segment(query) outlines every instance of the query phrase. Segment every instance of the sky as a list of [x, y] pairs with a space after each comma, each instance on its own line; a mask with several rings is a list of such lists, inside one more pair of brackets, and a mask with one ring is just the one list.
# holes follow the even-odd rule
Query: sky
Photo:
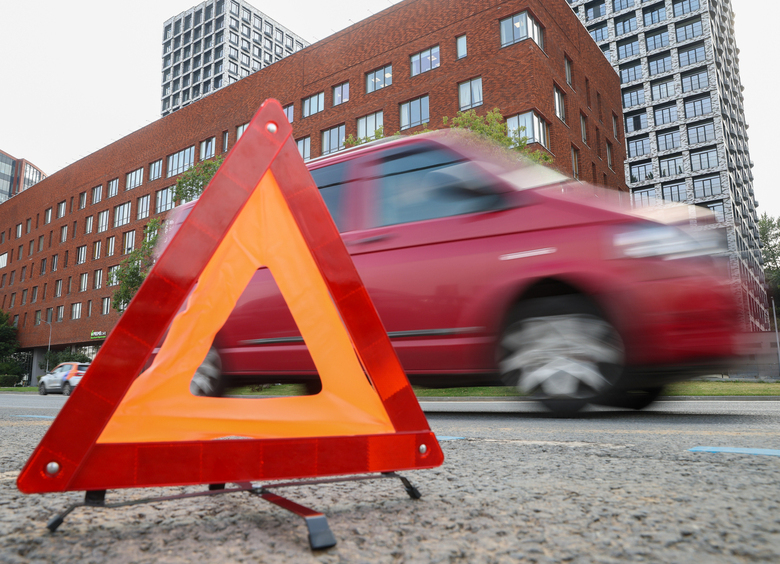
[[[162, 22], [197, 4], [196, 0], [135, 0], [131, 3], [100, 0], [42, 0], [30, 1], [0, 0], [0, 8], [5, 24], [0, 35], [0, 61], [4, 70], [0, 82], [0, 149], [17, 158], [26, 158], [49, 175], [160, 118]], [[751, 158], [754, 163], [754, 188], [759, 205], [758, 212], [780, 217], [780, 181], [773, 171], [772, 159], [777, 157], [772, 148], [780, 122], [775, 102], [780, 86], [780, 73], [770, 70], [778, 65], [775, 59], [777, 24], [780, 19], [780, 3], [775, 0], [731, 0], [736, 16], [736, 38], [740, 52], [740, 64]], [[394, 4], [399, 0], [340, 0], [336, 2], [293, 0], [272, 3], [258, 0], [249, 3], [311, 42], [324, 38]]]

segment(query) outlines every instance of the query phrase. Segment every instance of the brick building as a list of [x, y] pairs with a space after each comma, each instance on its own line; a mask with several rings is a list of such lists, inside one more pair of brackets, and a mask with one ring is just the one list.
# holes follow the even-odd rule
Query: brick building
[[10, 198], [31, 187], [44, 178], [46, 178], [46, 174], [37, 167], [25, 159], [17, 159], [0, 149], [0, 203], [4, 202]]
[[33, 375], [38, 376], [37, 359], [45, 351], [51, 334], [51, 348], [95, 345], [116, 324], [119, 314], [110, 309], [112, 274], [124, 257], [140, 241], [146, 222], [172, 209], [171, 193], [177, 176], [194, 163], [230, 149], [263, 100], [272, 97], [280, 100], [293, 124], [295, 139], [307, 159], [342, 149], [346, 136], [369, 136], [381, 124], [387, 133], [418, 131], [426, 121], [431, 129], [441, 127], [443, 116], [454, 116], [460, 109], [473, 108], [482, 113], [497, 106], [512, 126], [524, 125], [536, 148], [549, 151], [562, 172], [626, 191], [619, 77], [564, 0], [406, 0], [183, 108], [74, 163], [0, 206], [0, 306], [17, 321], [22, 348], [34, 351]]

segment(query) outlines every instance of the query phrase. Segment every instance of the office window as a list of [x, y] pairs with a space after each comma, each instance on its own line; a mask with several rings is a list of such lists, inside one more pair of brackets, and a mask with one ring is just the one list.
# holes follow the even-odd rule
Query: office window
[[578, 179], [580, 178], [579, 173], [579, 152], [573, 145], [571, 148], [572, 168], [573, 174], [573, 178]]
[[44, 224], [48, 224], [51, 222], [52, 218], [52, 209], [51, 207], [45, 210], [44, 219]]
[[668, 30], [664, 29], [664, 30], [650, 34], [646, 35], [646, 47], [647, 51], [650, 51], [668, 46], [669, 44], [669, 37]]
[[38, 310], [35, 312], [34, 325], [40, 325], [41, 321], [41, 310]]
[[346, 102], [349, 100], [349, 82], [345, 82], [334, 87], [332, 92], [333, 98], [333, 106], [336, 106]]
[[624, 108], [632, 107], [643, 104], [645, 99], [644, 96], [644, 88], [641, 86], [623, 91], [623, 104]]
[[322, 154], [325, 155], [333, 153], [345, 149], [345, 125], [342, 124], [323, 131], [322, 136]]
[[706, 53], [704, 43], [695, 44], [678, 50], [679, 64], [682, 67], [692, 65], [700, 62], [704, 62], [706, 58]]
[[667, 52], [657, 56], [649, 58], [648, 61], [649, 75], [653, 76], [667, 72], [672, 71], [672, 59], [671, 54]]
[[240, 138], [246, 129], [248, 127], [249, 123], [244, 124], [237, 127], [237, 131], [236, 140], [240, 139]]
[[701, 207], [706, 208], [710, 211], [715, 215], [715, 221], [721, 223], [725, 221], [725, 214], [724, 205], [722, 201], [717, 201], [704, 204], [700, 204]]
[[517, 139], [526, 138], [526, 143], [538, 143], [548, 149], [549, 145], [548, 124], [536, 113], [532, 111], [520, 115], [508, 117], [506, 120], [508, 135]]
[[698, 97], [698, 98], [686, 100], [685, 103], [685, 117], [690, 118], [707, 114], [712, 112], [712, 103], [709, 95]]
[[63, 243], [67, 241], [67, 233], [68, 227], [67, 225], [63, 225], [60, 229], [60, 243]]
[[692, 171], [705, 170], [703, 169], [713, 168], [718, 166], [718, 157], [716, 148], [712, 148], [701, 151], [690, 153], [691, 167]]
[[419, 74], [424, 73], [439, 67], [440, 63], [439, 47], [438, 45], [422, 51], [410, 56], [411, 77]]
[[617, 44], [618, 52], [618, 58], [622, 59], [639, 55], [640, 51], [639, 40], [635, 37], [620, 42]]
[[107, 272], [107, 286], [113, 286], [118, 285], [117, 274], [120, 267], [118, 264], [114, 266], [108, 267]]
[[115, 238], [116, 237], [112, 236], [106, 239], [107, 246], [106, 244], [107, 249], [106, 256], [109, 257], [114, 255], [115, 249]]
[[678, 17], [694, 11], [699, 9], [699, 0], [680, 0], [673, 3], [673, 13], [674, 17]]
[[456, 54], [458, 60], [467, 56], [467, 35], [463, 35], [456, 38]]
[[143, 174], [143, 167], [142, 167], [132, 172], [126, 174], [126, 190], [134, 189], [142, 184]]
[[683, 157], [680, 155], [659, 159], [660, 177], [679, 175], [684, 173], [684, 168]]
[[85, 220], [85, 234], [89, 234], [92, 233], [93, 228], [94, 216], [88, 216]]
[[[86, 207], [87, 197], [87, 193], [86, 191], [79, 193], [79, 200], [78, 209], [83, 209]], [[29, 233], [29, 228], [28, 231]]]
[[648, 121], [647, 114], [644, 110], [638, 113], [630, 114], [625, 116], [625, 129], [626, 133], [635, 132], [648, 127]]
[[634, 6], [634, 0], [613, 0], [613, 10], [616, 12]]
[[377, 69], [366, 74], [366, 92], [370, 93], [388, 86], [392, 85], [392, 64], [378, 69]]
[[687, 199], [686, 190], [686, 184], [684, 180], [672, 183], [664, 184], [662, 187], [662, 196], [664, 201], [683, 202]]
[[594, 41], [599, 42], [606, 41], [609, 36], [608, 30], [608, 26], [606, 22], [590, 27], [589, 32], [592, 37]]
[[651, 90], [652, 98], [654, 101], [665, 98], [672, 97], [675, 95], [675, 89], [673, 80], [667, 80], [662, 82], [654, 83], [651, 86]]
[[108, 227], [109, 210], [105, 210], [98, 213], [98, 221], [97, 232], [100, 233], [106, 231]]
[[284, 111], [289, 123], [293, 123], [294, 119], [294, 104], [290, 104], [290, 105], [284, 107], [283, 110]]
[[304, 118], [311, 116], [324, 110], [324, 93], [322, 92], [303, 99], [302, 104], [302, 114]]
[[88, 288], [88, 274], [89, 273], [85, 272], [80, 274], [79, 283], [79, 292], [85, 292]]
[[554, 86], [554, 106], [556, 115], [561, 121], [566, 122], [565, 102], [565, 98], [563, 92], [556, 86]]
[[680, 138], [680, 131], [677, 129], [669, 131], [657, 133], [657, 142], [659, 151], [671, 150], [679, 147], [681, 143]]
[[118, 178], [112, 180], [108, 182], [107, 193], [107, 198], [115, 197], [118, 193]]
[[137, 220], [143, 219], [149, 216], [150, 200], [150, 195], [146, 195], [137, 199]]
[[200, 159], [201, 161], [209, 159], [214, 157], [215, 153], [216, 137], [212, 137], [200, 142]]
[[150, 181], [158, 179], [162, 176], [162, 159], [160, 159], [150, 164], [149, 169], [149, 179]]
[[[101, 201], [102, 197], [102, 185], [98, 186], [96, 186], [92, 188], [92, 198], [91, 202], [93, 205]], [[49, 220], [50, 218], [50, 213], [49, 215]]]
[[715, 138], [714, 122], [710, 121], [709, 122], [705, 122], [688, 126], [688, 144], [694, 144], [713, 141]]
[[195, 147], [191, 146], [176, 153], [172, 154], [167, 157], [167, 177], [169, 178], [185, 171], [192, 167], [194, 163], [194, 155]]
[[125, 203], [114, 207], [114, 220], [113, 227], [118, 227], [129, 223], [130, 219], [131, 203], [127, 202]]
[[702, 35], [703, 31], [701, 20], [699, 18], [676, 24], [676, 38], [678, 43], [686, 41]]
[[99, 240], [94, 242], [93, 243], [93, 260], [99, 259], [101, 256], [101, 241]]
[[102, 269], [98, 269], [93, 272], [93, 289], [101, 289], [102, 285]]
[[682, 88], [683, 93], [704, 88], [708, 88], [709, 85], [707, 68], [703, 69], [700, 69], [693, 72], [681, 76]]
[[222, 147], [222, 152], [227, 152], [228, 150], [229, 132], [224, 130], [223, 134]]
[[426, 95], [419, 98], [403, 103], [399, 105], [401, 130], [420, 125], [429, 122], [429, 96]]
[[110, 313], [111, 302], [111, 298], [107, 297], [103, 297], [101, 301], [101, 313], [102, 315], [106, 315]]
[[[61, 218], [65, 215], [66, 207], [66, 203], [67, 202], [63, 201], [57, 204], [57, 219]], [[17, 225], [17, 238], [21, 237], [22, 226], [21, 223]]]
[[85, 262], [86, 262], [86, 255], [87, 247], [88, 246], [85, 245], [77, 247], [77, 255], [76, 264], [81, 264]]
[[607, 141], [606, 145], [606, 149], [607, 163], [609, 168], [613, 170], [613, 156], [612, 145], [611, 143]]
[[58, 322], [62, 322], [64, 318], [64, 305], [61, 305], [57, 307], [57, 312], [56, 321]]
[[654, 117], [655, 125], [658, 126], [677, 121], [678, 117], [677, 106], [675, 102], [674, 104], [658, 107], [654, 109]]
[[721, 194], [722, 191], [720, 175], [713, 175], [704, 177], [694, 178], [694, 194], [695, 198], [713, 197]]
[[644, 19], [644, 25], [648, 27], [666, 20], [666, 9], [664, 5], [657, 5], [646, 10], [643, 15]]
[[[52, 266], [51, 271], [54, 272], [57, 270], [58, 266], [58, 256], [56, 253], [52, 258]], [[13, 272], [12, 275], [13, 277]]]
[[643, 73], [642, 66], [640, 61], [636, 61], [620, 66], [621, 84], [643, 79]]
[[616, 35], [623, 35], [631, 32], [637, 30], [637, 20], [635, 14], [632, 14], [615, 19], [615, 30]]
[[459, 84], [459, 105], [461, 111], [467, 110], [482, 105], [483, 101], [482, 82], [481, 76], [480, 77]]
[[54, 297], [61, 297], [62, 293], [62, 279], [60, 279], [55, 281], [54, 292]]
[[655, 205], [655, 189], [651, 186], [650, 188], [636, 189], [631, 191], [632, 197], [632, 202], [634, 207], [646, 207]]
[[79, 302], [71, 304], [71, 319], [73, 320], [80, 319], [81, 317], [81, 306], [83, 305]]
[[581, 139], [584, 144], [588, 145], [587, 124], [587, 117], [581, 114], [580, 118], [581, 132]]
[[637, 157], [650, 154], [651, 152], [649, 135], [637, 138], [629, 139], [627, 143], [628, 153], [628, 157]]
[[156, 192], [156, 205], [155, 209], [158, 214], [162, 212], [167, 211], [173, 208], [173, 192], [174, 188], [173, 186]]
[[585, 6], [586, 22], [604, 16], [606, 13], [606, 9], [605, 2], [602, 0], [589, 3]]
[[649, 179], [653, 179], [653, 167], [651, 162], [632, 164], [630, 167], [630, 182], [635, 183], [643, 182]]
[[47, 260], [47, 258], [42, 258], [40, 264], [40, 276], [42, 276], [46, 274]]
[[123, 233], [122, 254], [126, 255], [132, 252], [134, 248], [135, 236], [135, 230]]
[[544, 50], [543, 31], [540, 25], [531, 15], [526, 12], [522, 12], [511, 17], [500, 21], [501, 46], [505, 47], [524, 40], [530, 38], [542, 49]]
[[307, 137], [297, 140], [296, 143], [300, 154], [304, 161], [308, 161], [311, 157], [310, 150], [310, 137]]
[[382, 137], [381, 131], [383, 128], [383, 112], [379, 111], [357, 119], [357, 135], [359, 140], [369, 140]]

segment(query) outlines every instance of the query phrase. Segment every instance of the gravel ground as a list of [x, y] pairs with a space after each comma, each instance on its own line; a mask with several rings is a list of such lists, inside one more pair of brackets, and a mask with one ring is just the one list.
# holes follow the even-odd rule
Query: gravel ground
[[[587, 420], [572, 423], [572, 431], [555, 426], [550, 420], [492, 416], [430, 416], [431, 425], [439, 435], [460, 435], [465, 439], [441, 441], [447, 461], [440, 469], [405, 473], [424, 495], [419, 501], [409, 499], [399, 481], [385, 480], [281, 489], [278, 493], [325, 513], [339, 543], [332, 549], [311, 553], [303, 520], [258, 498], [243, 493], [114, 509], [81, 508], [74, 511], [56, 533], [50, 534], [44, 526], [53, 515], [84, 496], [78, 493], [24, 496], [15, 489], [15, 476], [49, 425], [48, 421], [15, 417], [0, 413], [0, 562], [116, 563], [257, 562], [422, 562], [604, 562], [724, 563], [780, 561], [780, 459], [776, 457], [691, 453], [691, 439], [685, 430], [631, 433]], [[195, 490], [187, 488], [108, 492], [108, 502]], [[754, 445], [749, 430], [728, 432], [732, 446]], [[758, 431], [764, 448], [779, 448], [780, 432], [769, 433], [772, 444], [766, 444], [766, 433]]]

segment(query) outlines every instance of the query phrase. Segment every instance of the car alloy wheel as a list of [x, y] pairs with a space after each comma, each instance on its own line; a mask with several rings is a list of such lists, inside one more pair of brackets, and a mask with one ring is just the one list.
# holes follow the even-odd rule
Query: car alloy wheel
[[47, 391], [44, 383], [42, 382], [39, 383], [38, 390], [40, 395], [47, 395]]
[[64, 382], [62, 386], [62, 391], [63, 395], [68, 396], [71, 394], [72, 390], [71, 384], [67, 382]]
[[594, 304], [582, 296], [568, 295], [532, 300], [522, 303], [515, 309], [502, 336], [499, 367], [504, 381], [542, 403], [556, 415], [570, 415], [613, 388], [621, 375], [625, 356], [623, 343], [615, 328], [605, 319]]

